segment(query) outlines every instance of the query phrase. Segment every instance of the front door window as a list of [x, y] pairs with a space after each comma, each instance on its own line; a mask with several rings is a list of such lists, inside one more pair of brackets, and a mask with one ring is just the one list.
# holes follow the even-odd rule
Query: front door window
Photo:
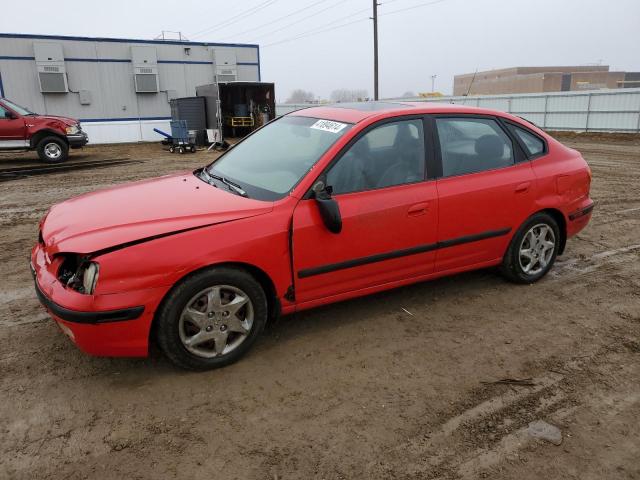
[[425, 177], [425, 151], [422, 119], [392, 122], [384, 124], [371, 130], [359, 138], [337, 162], [331, 168], [327, 174], [327, 185], [331, 185], [334, 194], [342, 194], [376, 189], [422, 181]]

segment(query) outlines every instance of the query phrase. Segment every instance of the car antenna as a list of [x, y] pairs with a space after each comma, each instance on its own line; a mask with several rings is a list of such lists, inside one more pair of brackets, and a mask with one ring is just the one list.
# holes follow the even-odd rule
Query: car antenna
[[469, 96], [471, 89], [477, 74], [478, 70], [478, 68], [476, 68], [476, 69], [469, 85], [469, 87], [465, 96]]

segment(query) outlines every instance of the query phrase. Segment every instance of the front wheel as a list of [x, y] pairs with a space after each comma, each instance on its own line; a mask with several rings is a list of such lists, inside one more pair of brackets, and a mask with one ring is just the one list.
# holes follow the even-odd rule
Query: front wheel
[[67, 143], [59, 137], [52, 136], [43, 138], [38, 144], [36, 148], [40, 160], [46, 163], [59, 163], [65, 161], [68, 157], [68, 151], [69, 149]]
[[157, 341], [161, 349], [170, 360], [179, 367], [192, 370], [204, 370], [216, 368], [235, 362], [247, 352], [264, 328], [268, 315], [266, 295], [258, 282], [247, 271], [224, 267], [215, 267], [197, 273], [184, 280], [169, 293], [158, 313]]
[[518, 230], [514, 236], [504, 257], [501, 270], [505, 277], [512, 282], [528, 284], [536, 282], [546, 275], [555, 261], [560, 246], [560, 231], [557, 223], [554, 218], [545, 213], [537, 213], [528, 219]]

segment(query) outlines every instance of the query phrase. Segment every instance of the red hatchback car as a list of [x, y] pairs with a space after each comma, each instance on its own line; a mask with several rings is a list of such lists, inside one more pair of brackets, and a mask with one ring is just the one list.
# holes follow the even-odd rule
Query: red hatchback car
[[90, 193], [53, 206], [41, 222], [38, 242], [32, 251], [31, 264], [38, 296], [64, 332], [86, 353], [107, 356], [146, 356], [150, 340], [155, 339], [168, 358], [181, 368], [206, 369], [229, 364], [244, 354], [256, 340], [269, 318], [467, 270], [498, 266], [509, 281], [531, 284], [544, 276], [564, 249], [567, 239], [586, 227], [594, 205], [589, 196], [591, 172], [582, 156], [522, 119], [501, 112], [444, 104], [374, 102], [310, 108], [285, 115], [251, 134], [204, 169], [129, 184]]

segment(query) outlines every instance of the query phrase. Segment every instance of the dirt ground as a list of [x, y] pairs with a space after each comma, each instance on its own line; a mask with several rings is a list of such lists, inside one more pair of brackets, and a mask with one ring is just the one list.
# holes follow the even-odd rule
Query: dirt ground
[[[175, 369], [157, 353], [146, 359], [107, 359], [84, 356], [56, 327], [36, 300], [28, 267], [28, 253], [37, 236], [37, 222], [51, 204], [99, 187], [191, 168], [213, 159], [208, 152], [180, 156], [161, 152], [159, 145], [92, 147], [72, 154], [72, 162], [131, 157], [142, 163], [26, 178], [0, 183], [0, 478], [133, 479], [186, 478], [199, 479], [460, 479], [640, 479], [640, 140], [620, 137], [573, 135], [562, 139], [583, 153], [594, 171], [592, 195], [597, 204], [591, 224], [570, 243], [550, 274], [533, 287], [508, 284], [492, 271], [480, 271], [424, 283], [283, 318], [271, 325], [252, 351], [236, 365], [205, 373], [189, 373]], [[562, 429], [563, 442], [559, 447], [527, 435], [527, 424], [540, 418]], [[0, 169], [34, 164], [34, 154], [0, 155]], [[505, 378], [532, 378], [533, 387], [485, 383]]]

